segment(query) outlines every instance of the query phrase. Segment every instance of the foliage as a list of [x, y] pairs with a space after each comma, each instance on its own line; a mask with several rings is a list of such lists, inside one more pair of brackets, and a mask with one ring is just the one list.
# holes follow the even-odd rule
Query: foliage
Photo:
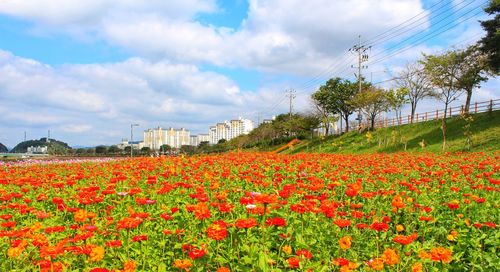
[[31, 146], [47, 146], [49, 154], [53, 154], [57, 155], [62, 154], [66, 154], [71, 148], [67, 143], [53, 139], [49, 139], [48, 143], [46, 137], [43, 138], [38, 139], [40, 140], [30, 140], [24, 141], [18, 144], [11, 150], [10, 149], [10, 153], [25, 153], [27, 152], [27, 148]]
[[410, 101], [408, 98], [409, 93], [410, 93], [409, 89], [402, 87], [398, 88], [389, 90], [386, 95], [387, 100], [389, 104], [390, 109], [394, 110], [396, 114], [396, 118], [399, 120], [401, 116], [401, 111], [402, 107]]
[[351, 102], [351, 105], [356, 108], [359, 108], [367, 117], [370, 122], [370, 128], [374, 130], [375, 123], [375, 119], [379, 114], [388, 110], [391, 105], [389, 98], [389, 92], [383, 89], [377, 88], [372, 86], [364, 89], [355, 95]]
[[349, 125], [348, 121], [349, 117], [354, 111], [355, 109], [350, 102], [358, 91], [357, 84], [345, 79], [337, 78], [330, 79], [315, 92], [311, 97], [314, 103], [325, 112], [331, 114], [339, 114], [345, 120], [346, 126], [346, 131], [349, 131]]
[[0, 166], [0, 199], [2, 203], [0, 230], [1, 271], [204, 271], [451, 271], [496, 271], [500, 237], [498, 230], [499, 206], [496, 155], [480, 153], [454, 154], [378, 154], [362, 155], [316, 154], [279, 155], [267, 153], [229, 153], [220, 155], [211, 155], [124, 159], [97, 163], [53, 163]]
[[486, 32], [486, 36], [480, 40], [480, 50], [487, 55], [488, 59], [487, 61], [489, 70], [495, 74], [499, 75], [500, 71], [500, 31], [499, 33], [500, 25], [500, 0], [490, 0], [489, 5], [484, 9], [487, 13], [495, 16], [491, 19], [487, 20], [481, 22], [482, 27]]
[[106, 154], [108, 151], [108, 147], [106, 146], [101, 145], [96, 147], [95, 148], [95, 153], [98, 154]]

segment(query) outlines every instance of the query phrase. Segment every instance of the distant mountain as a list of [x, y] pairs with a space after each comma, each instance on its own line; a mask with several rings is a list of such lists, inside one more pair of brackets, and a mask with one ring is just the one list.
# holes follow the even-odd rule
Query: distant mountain
[[22, 142], [16, 145], [10, 152], [11, 153], [23, 153], [27, 152], [27, 148], [31, 146], [47, 146], [49, 151], [49, 153], [60, 154], [65, 154], [67, 150], [70, 150], [71, 148], [67, 143], [53, 139], [49, 139], [48, 143], [46, 137], [45, 137], [38, 140], [30, 140]]
[[0, 153], [6, 153], [8, 152], [8, 148], [4, 145], [1, 143], [0, 144]]

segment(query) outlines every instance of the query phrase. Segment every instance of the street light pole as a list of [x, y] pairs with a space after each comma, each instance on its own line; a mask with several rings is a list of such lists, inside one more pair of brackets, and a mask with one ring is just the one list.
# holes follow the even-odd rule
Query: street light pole
[[133, 157], [133, 127], [135, 126], [139, 126], [139, 124], [131, 124], [131, 128], [130, 133], [131, 133], [130, 142], [130, 157]]

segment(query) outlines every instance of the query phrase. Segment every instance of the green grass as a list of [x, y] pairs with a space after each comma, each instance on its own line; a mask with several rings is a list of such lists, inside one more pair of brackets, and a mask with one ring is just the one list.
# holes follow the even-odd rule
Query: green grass
[[[355, 153], [396, 152], [405, 150], [405, 141], [407, 151], [424, 152], [442, 152], [442, 141], [441, 120], [434, 120], [432, 121], [424, 122], [396, 127], [384, 128], [369, 132], [372, 136], [370, 141], [368, 141], [367, 132], [360, 133], [356, 131], [349, 132], [339, 136], [330, 136], [323, 139], [304, 140], [292, 149], [285, 150], [281, 153], [315, 152], [334, 153]], [[473, 120], [471, 124], [472, 140], [473, 145], [470, 151], [495, 151], [500, 149], [500, 111], [495, 111], [490, 113], [483, 113], [472, 115]], [[457, 151], [468, 151], [464, 134], [464, 126], [466, 122], [462, 117], [454, 117], [447, 120], [447, 146], [446, 151], [456, 152]], [[420, 144], [423, 140], [425, 144], [424, 148]]]

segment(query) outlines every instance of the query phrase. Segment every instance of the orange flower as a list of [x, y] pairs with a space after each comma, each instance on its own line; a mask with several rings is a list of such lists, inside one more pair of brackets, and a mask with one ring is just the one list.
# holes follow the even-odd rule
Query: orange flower
[[405, 206], [405, 204], [402, 197], [398, 195], [394, 196], [394, 197], [392, 201], [392, 204], [391, 204], [394, 208], [399, 209], [404, 208]]
[[414, 272], [423, 272], [423, 265], [420, 263], [417, 262], [413, 264], [411, 268], [411, 271]]
[[216, 272], [230, 272], [230, 269], [226, 267], [222, 267], [218, 268]]
[[393, 249], [388, 248], [383, 252], [382, 257], [384, 261], [385, 264], [390, 265], [394, 265], [400, 262], [400, 258], [396, 251]]
[[92, 248], [90, 255], [90, 260], [96, 262], [101, 260], [102, 259], [103, 259], [105, 251], [103, 247], [97, 246], [96, 246]]
[[291, 254], [292, 250], [291, 246], [287, 245], [286, 245], [282, 247], [282, 251], [286, 253], [287, 254]]
[[226, 223], [223, 221], [217, 221], [208, 226], [207, 231], [207, 236], [210, 238], [218, 241], [223, 240], [227, 237], [227, 230]]
[[368, 261], [368, 265], [373, 269], [377, 271], [383, 270], [384, 268], [384, 262], [382, 258], [375, 258], [375, 259]]
[[451, 250], [442, 247], [438, 247], [430, 250], [431, 259], [434, 261], [439, 261], [445, 263], [450, 263], [452, 259], [452, 254]]
[[124, 270], [123, 268], [122, 272], [133, 272], [135, 271], [136, 263], [135, 261], [129, 260], [124, 263]]
[[87, 218], [87, 212], [84, 210], [81, 209], [77, 211], [74, 214], [74, 220], [77, 222], [84, 222]]
[[347, 250], [351, 247], [352, 237], [350, 236], [345, 236], [340, 239], [339, 240], [339, 244], [342, 250]]
[[185, 271], [189, 271], [189, 269], [192, 265], [191, 261], [188, 259], [183, 259], [181, 260], [177, 259], [176, 261], [175, 259], [173, 266], [177, 268], [181, 269]]

